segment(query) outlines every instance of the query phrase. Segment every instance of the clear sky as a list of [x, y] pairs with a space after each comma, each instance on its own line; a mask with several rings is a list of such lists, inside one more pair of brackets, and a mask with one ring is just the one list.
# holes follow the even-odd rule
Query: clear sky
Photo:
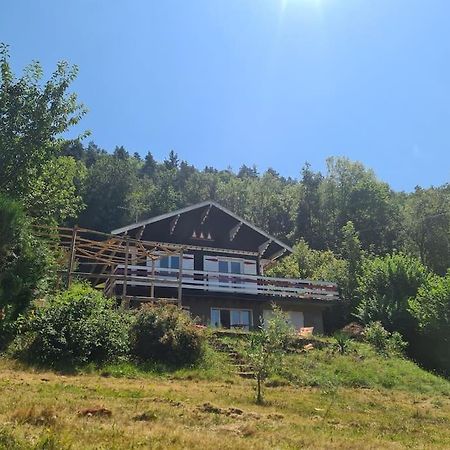
[[332, 155], [344, 155], [372, 167], [380, 177], [399, 190], [412, 190], [415, 185], [429, 186], [450, 182], [450, 0], [75, 0], [0, 0], [0, 40], [9, 44], [16, 71], [34, 59], [41, 61], [48, 75], [60, 58], [79, 65], [80, 74], [73, 87], [90, 110], [81, 127], [92, 131], [91, 139], [109, 151], [119, 144], [144, 155], [150, 149], [157, 159], [163, 159], [172, 148], [182, 158], [201, 168], [207, 165], [223, 168], [255, 163], [261, 172], [271, 166], [283, 175], [297, 177], [304, 162], [308, 160], [316, 170], [325, 168], [325, 158]]

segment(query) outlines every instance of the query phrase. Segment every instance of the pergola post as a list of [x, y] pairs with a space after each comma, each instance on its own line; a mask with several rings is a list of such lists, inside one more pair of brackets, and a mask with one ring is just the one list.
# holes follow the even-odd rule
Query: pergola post
[[72, 235], [68, 265], [67, 282], [67, 289], [69, 289], [71, 284], [72, 279], [73, 267], [75, 259], [76, 251], [76, 242], [78, 230], [78, 226], [76, 224], [73, 228]]
[[152, 265], [151, 274], [152, 279], [151, 280], [151, 291], [150, 295], [153, 300], [154, 298], [155, 291], [154, 286], [155, 268], [155, 260], [152, 256], [151, 261]]
[[126, 308], [127, 302], [126, 300], [127, 290], [128, 266], [129, 258], [129, 238], [127, 235], [125, 238], [126, 241], [125, 254], [124, 275], [123, 280], [122, 301], [122, 306]]

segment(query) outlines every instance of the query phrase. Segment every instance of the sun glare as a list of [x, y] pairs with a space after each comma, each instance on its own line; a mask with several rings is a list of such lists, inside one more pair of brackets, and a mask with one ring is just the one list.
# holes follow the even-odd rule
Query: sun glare
[[313, 6], [317, 8], [323, 7], [322, 6], [324, 0], [281, 0], [281, 7], [282, 11], [285, 11], [288, 7], [290, 5], [300, 5], [300, 4]]

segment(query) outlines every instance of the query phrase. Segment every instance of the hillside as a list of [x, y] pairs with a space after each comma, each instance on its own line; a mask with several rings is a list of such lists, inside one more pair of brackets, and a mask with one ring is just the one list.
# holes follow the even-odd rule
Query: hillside
[[262, 406], [254, 404], [253, 381], [238, 377], [224, 354], [209, 349], [206, 359], [199, 367], [169, 372], [157, 367], [138, 368], [127, 363], [96, 369], [85, 369], [74, 374], [61, 374], [24, 367], [8, 359], [2, 359], [0, 363], [2, 394], [0, 398], [0, 448], [198, 448], [349, 448], [448, 448], [450, 444], [450, 383], [421, 369], [409, 361], [396, 358], [387, 359], [377, 356], [366, 346], [359, 344], [347, 355], [335, 355], [330, 348], [289, 355], [282, 373], [269, 380], [265, 392], [267, 403]]

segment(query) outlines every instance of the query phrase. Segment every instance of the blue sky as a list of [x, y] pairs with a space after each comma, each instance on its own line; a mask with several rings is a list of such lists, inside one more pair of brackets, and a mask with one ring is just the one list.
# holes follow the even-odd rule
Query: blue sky
[[79, 65], [80, 74], [73, 88], [90, 110], [80, 128], [92, 130], [91, 140], [110, 151], [118, 144], [144, 155], [150, 149], [157, 159], [163, 159], [172, 148], [182, 158], [201, 168], [206, 165], [223, 168], [255, 163], [261, 171], [271, 166], [285, 176], [297, 176], [306, 160], [316, 169], [324, 170], [327, 156], [342, 155], [363, 162], [397, 190], [412, 190], [416, 184], [424, 186], [437, 185], [450, 181], [450, 5], [447, 0], [150, 0], [35, 0], [4, 0], [0, 15], [0, 40], [9, 44], [14, 67], [17, 71], [33, 59], [41, 61], [48, 75], [61, 58]]

